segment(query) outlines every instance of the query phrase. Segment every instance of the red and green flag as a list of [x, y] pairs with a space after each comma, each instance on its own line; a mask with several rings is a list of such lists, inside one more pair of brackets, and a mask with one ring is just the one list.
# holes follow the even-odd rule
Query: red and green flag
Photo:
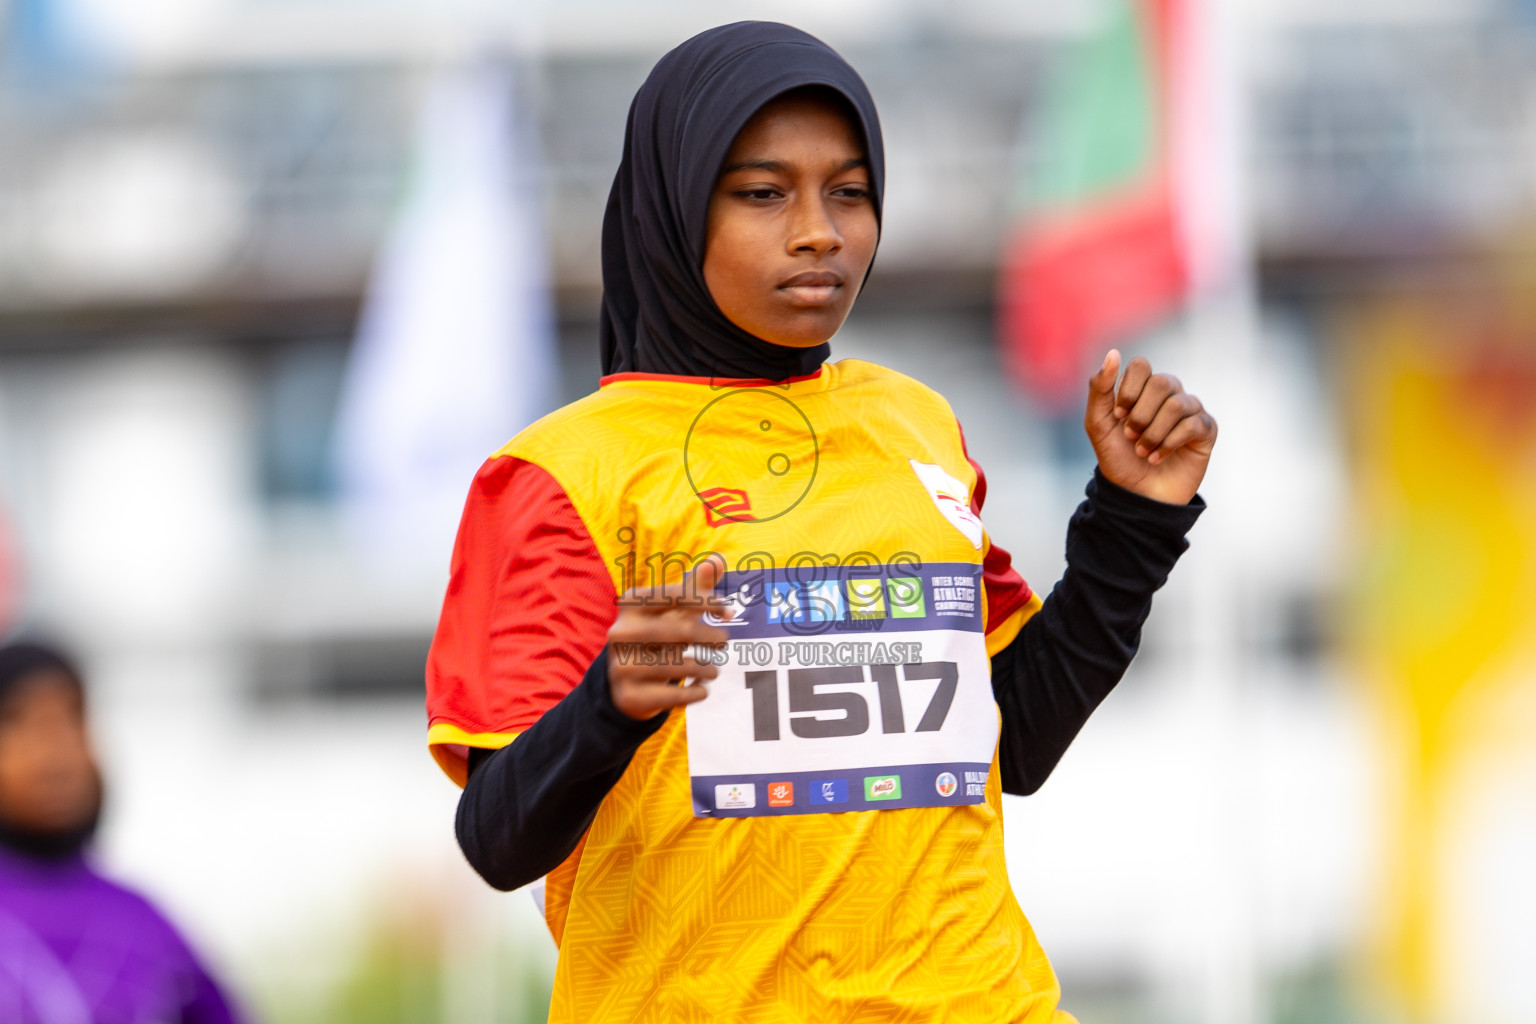
[[1049, 80], [1037, 127], [1034, 170], [1021, 185], [1021, 222], [1006, 241], [999, 295], [999, 320], [1005, 359], [1015, 379], [1048, 406], [1063, 407], [1077, 400], [1082, 384], [1107, 345], [1149, 326], [1180, 306], [1192, 277], [1181, 208], [1179, 145], [1188, 54], [1184, 52], [1190, 0], [1112, 0], [1105, 20], [1066, 54]]

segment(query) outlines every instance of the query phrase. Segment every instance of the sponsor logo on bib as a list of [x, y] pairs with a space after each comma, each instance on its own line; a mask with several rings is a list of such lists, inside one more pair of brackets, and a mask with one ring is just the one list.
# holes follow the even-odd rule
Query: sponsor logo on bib
[[772, 807], [793, 806], [794, 802], [794, 783], [787, 781], [771, 782], [767, 785], [768, 798], [768, 805]]
[[954, 774], [946, 771], [938, 775], [935, 781], [935, 787], [938, 794], [942, 797], [950, 797], [958, 790], [958, 780]]
[[893, 618], [915, 618], [920, 619], [926, 617], [923, 583], [921, 579], [901, 577], [894, 577], [886, 580], [886, 584], [891, 606], [891, 613]]
[[811, 803], [834, 804], [839, 804], [848, 802], [848, 785], [844, 778], [834, 780], [817, 780], [812, 782], [809, 787], [809, 795]]
[[865, 788], [865, 797], [867, 801], [892, 800], [901, 798], [900, 775], [869, 777], [864, 778]]
[[720, 809], [751, 809], [756, 807], [755, 790], [755, 784], [722, 784], [715, 787], [716, 806]]

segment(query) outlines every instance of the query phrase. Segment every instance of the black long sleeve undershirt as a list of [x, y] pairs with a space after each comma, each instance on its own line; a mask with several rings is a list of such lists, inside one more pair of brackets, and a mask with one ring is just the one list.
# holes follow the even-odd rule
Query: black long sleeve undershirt
[[[1068, 526], [1064, 576], [1010, 645], [992, 659], [992, 684], [1003, 718], [999, 757], [1004, 791], [1025, 795], [1039, 789], [1091, 713], [1118, 682], [1135, 653], [1152, 598], [1187, 545], [1184, 536], [1205, 506], [1198, 496], [1189, 506], [1173, 506], [1147, 499], [1112, 484], [1096, 472]], [[569, 856], [592, 821], [602, 799], [620, 779], [638, 747], [665, 723], [667, 712], [639, 723], [618, 712], [609, 696], [604, 647], [576, 688], [508, 746], [494, 752], [471, 749], [468, 780], [456, 814], [456, 835], [469, 863], [494, 887], [508, 891], [539, 878]]]
[[1085, 722], [1122, 677], [1139, 646], [1141, 628], [1151, 608], [1152, 597], [1188, 545], [1185, 535], [1206, 506], [1198, 495], [1188, 506], [1176, 506], [1145, 498], [1109, 482], [1096, 468], [1085, 497], [1068, 523], [1065, 572], [1039, 610], [1027, 621], [1016, 638], [992, 659], [992, 686], [1002, 715], [999, 760], [1004, 792], [1025, 796], [1039, 790]]
[[494, 752], [472, 748], [469, 753], [469, 777], [456, 812], [456, 835], [467, 860], [490, 885], [506, 892], [547, 874], [570, 854], [592, 822], [601, 801], [622, 776], [638, 746], [663, 726], [667, 711], [641, 722], [620, 713], [610, 699], [607, 675], [608, 650], [604, 646], [579, 685], [508, 746]]

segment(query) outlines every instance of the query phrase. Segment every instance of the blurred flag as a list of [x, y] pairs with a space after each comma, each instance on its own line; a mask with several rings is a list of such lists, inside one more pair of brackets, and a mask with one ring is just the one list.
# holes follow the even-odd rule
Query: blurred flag
[[533, 127], [518, 120], [511, 75], [505, 69], [483, 64], [444, 73], [429, 92], [420, 124], [412, 179], [398, 219], [380, 251], [362, 312], [338, 412], [333, 461], [341, 498], [355, 533], [389, 565], [444, 566], [467, 488], [481, 462], [524, 426], [555, 405], [556, 370], [546, 251], [538, 208], [538, 154]]
[[[1212, 261], [1210, 225], [1194, 219], [1223, 204], [1199, 184], [1202, 177], [1225, 175], [1228, 150], [1214, 139], [1215, 123], [1206, 109], [1211, 35], [1201, 0], [1109, 0], [1105, 20], [1063, 60], [1048, 83], [1033, 148], [1036, 170], [1021, 183], [1021, 221], [1005, 244], [999, 293], [999, 326], [1006, 361], [1016, 380], [1049, 406], [1076, 403], [1082, 384], [1104, 347], [1174, 311]], [[1192, 197], [1209, 206], [1196, 210]]]
[[[1385, 742], [1383, 817], [1390, 830], [1382, 846], [1371, 966], [1395, 1020], [1524, 1024], [1536, 1019], [1536, 887], [1531, 880], [1536, 861], [1536, 609], [1530, 598], [1536, 583], [1536, 361], [1528, 341], [1536, 327], [1524, 302], [1503, 300], [1491, 286], [1471, 299], [1448, 300], [1444, 292], [1390, 299], [1352, 320], [1349, 387], [1363, 546], [1357, 575], [1361, 605], [1353, 638]], [[1497, 281], [1494, 271], [1482, 271], [1480, 281]]]

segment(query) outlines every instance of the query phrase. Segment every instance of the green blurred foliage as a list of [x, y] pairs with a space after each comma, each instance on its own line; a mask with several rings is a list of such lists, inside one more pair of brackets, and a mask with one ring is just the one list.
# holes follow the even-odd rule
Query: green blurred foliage
[[451, 1024], [542, 1024], [548, 1017], [551, 985], [550, 958], [530, 952], [528, 939], [505, 934], [478, 937], [451, 931], [457, 926], [448, 913], [419, 906], [413, 910], [396, 909], [381, 914], [358, 934], [354, 955], [333, 982], [318, 987], [276, 984], [261, 993], [262, 1019], [270, 1024]]

